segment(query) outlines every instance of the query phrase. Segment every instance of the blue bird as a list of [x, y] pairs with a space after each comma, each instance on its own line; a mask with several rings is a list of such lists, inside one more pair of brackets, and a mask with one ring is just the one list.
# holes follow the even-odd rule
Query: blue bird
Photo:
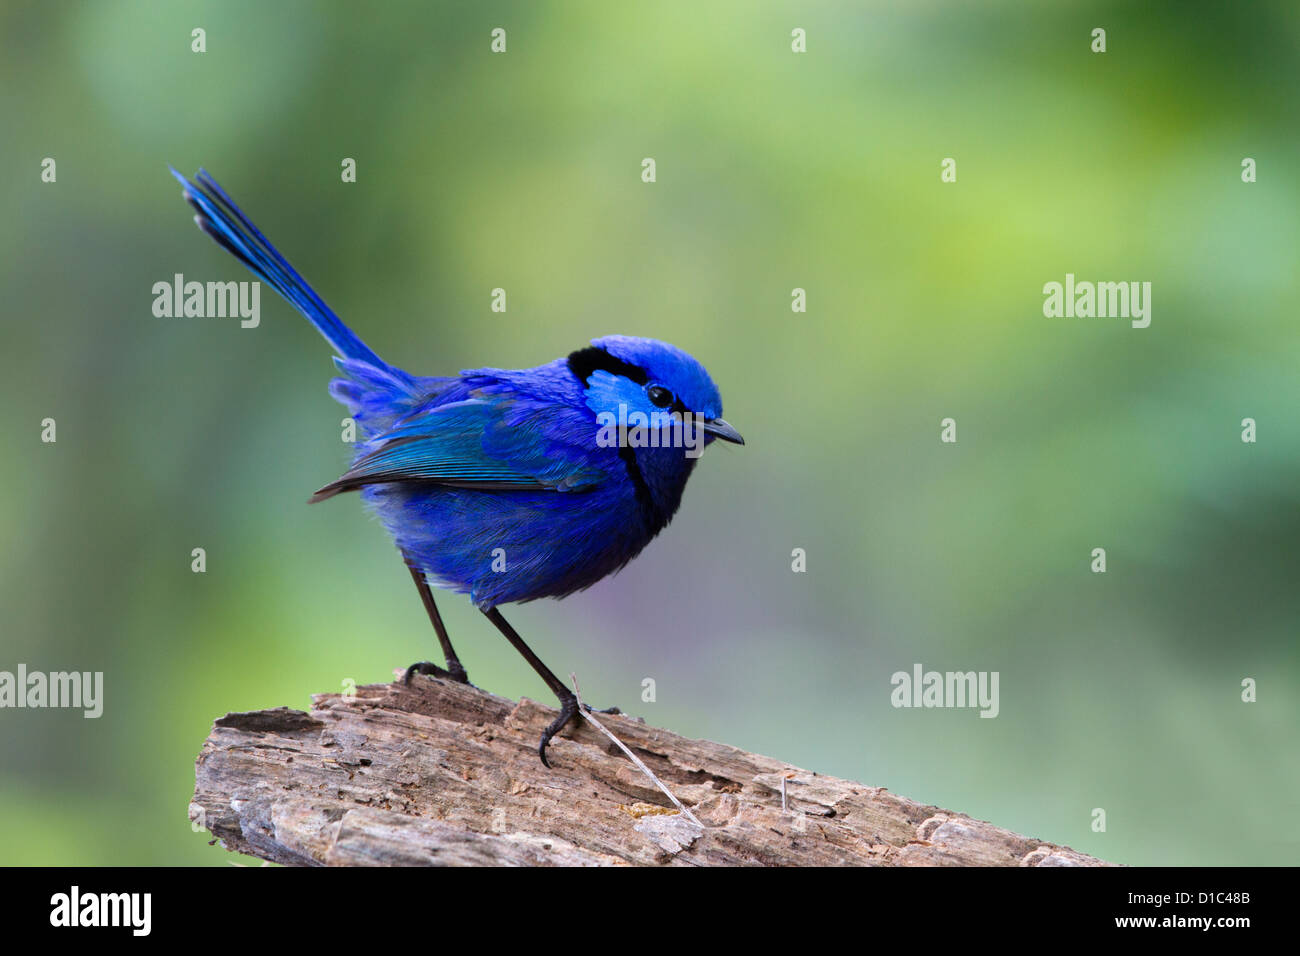
[[522, 655], [560, 701], [560, 714], [544, 731], [537, 751], [545, 766], [547, 744], [577, 713], [577, 697], [529, 648], [500, 612], [499, 605], [572, 594], [623, 568], [671, 521], [700, 451], [716, 439], [743, 445], [743, 437], [723, 419], [720, 393], [703, 366], [682, 349], [651, 339], [610, 334], [546, 365], [520, 370], [485, 368], [445, 377], [416, 376], [382, 361], [334, 313], [203, 169], [193, 182], [174, 170], [199, 227], [302, 313], [338, 353], [334, 361], [342, 375], [330, 382], [330, 393], [354, 418], [359, 436], [351, 469], [313, 494], [313, 503], [355, 489], [392, 536], [413, 578], [440, 643], [446, 668], [424, 661], [407, 668], [406, 682], [416, 673], [469, 683], [434, 601], [430, 584], [466, 595]]

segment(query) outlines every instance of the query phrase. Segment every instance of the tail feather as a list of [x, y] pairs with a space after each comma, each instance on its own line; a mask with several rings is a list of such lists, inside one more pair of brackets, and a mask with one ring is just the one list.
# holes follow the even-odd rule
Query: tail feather
[[386, 369], [386, 364], [347, 327], [244, 214], [206, 171], [200, 170], [195, 183], [172, 168], [171, 173], [184, 185], [184, 197], [199, 214], [194, 218], [200, 229], [247, 266], [255, 274], [270, 285], [311, 322], [341, 356]]
[[389, 366], [376, 366], [361, 361], [335, 358], [335, 364], [344, 376], [331, 381], [329, 388], [331, 396], [346, 407], [362, 433], [367, 439], [387, 430], [398, 420], [448, 384], [452, 380], [440, 379], [416, 379], [400, 369]]

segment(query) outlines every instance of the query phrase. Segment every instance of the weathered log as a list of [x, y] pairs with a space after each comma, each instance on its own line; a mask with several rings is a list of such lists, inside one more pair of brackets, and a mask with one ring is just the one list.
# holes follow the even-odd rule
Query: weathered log
[[810, 772], [726, 745], [684, 738], [628, 717], [600, 715], [600, 721], [629, 746], [704, 824], [702, 829], [677, 811], [653, 783], [596, 729], [581, 721], [553, 740], [548, 754], [554, 769], [546, 770], [537, 758], [536, 741], [556, 712], [527, 699], [514, 703], [469, 686], [418, 677], [409, 687], [399, 683], [360, 687], [354, 695], [317, 694], [310, 714], [285, 708], [227, 715], [217, 720], [199, 756], [191, 816], [230, 850], [292, 865], [736, 865], [1106, 865], [1094, 858], [858, 783]]

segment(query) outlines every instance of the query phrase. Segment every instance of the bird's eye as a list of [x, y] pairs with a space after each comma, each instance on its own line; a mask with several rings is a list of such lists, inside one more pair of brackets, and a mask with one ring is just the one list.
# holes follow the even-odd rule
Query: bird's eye
[[671, 391], [660, 386], [655, 385], [650, 387], [647, 391], [648, 396], [651, 402], [658, 407], [665, 408], [673, 404], [674, 397]]

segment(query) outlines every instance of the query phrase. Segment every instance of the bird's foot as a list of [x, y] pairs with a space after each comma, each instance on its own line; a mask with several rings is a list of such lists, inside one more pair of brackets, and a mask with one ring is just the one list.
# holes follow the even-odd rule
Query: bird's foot
[[[546, 748], [552, 738], [564, 728], [578, 713], [578, 706], [576, 697], [572, 696], [560, 699], [561, 710], [559, 715], [543, 732], [539, 746], [539, 755], [543, 764], [550, 770], [550, 765], [546, 756]], [[597, 713], [615, 715], [619, 715], [623, 712], [616, 706], [601, 710], [595, 710], [589, 705], [584, 703], [581, 708], [589, 713]]]
[[578, 713], [578, 706], [576, 697], [571, 694], [566, 697], [560, 698], [561, 709], [559, 714], [543, 732], [538, 749], [539, 756], [544, 766], [551, 769], [546, 753], [546, 749], [551, 739], [569, 723]]
[[414, 663], [408, 667], [403, 680], [405, 684], [409, 685], [414, 674], [437, 677], [465, 684], [469, 684], [468, 674], [458, 660], [452, 660], [446, 669], [428, 661]]

